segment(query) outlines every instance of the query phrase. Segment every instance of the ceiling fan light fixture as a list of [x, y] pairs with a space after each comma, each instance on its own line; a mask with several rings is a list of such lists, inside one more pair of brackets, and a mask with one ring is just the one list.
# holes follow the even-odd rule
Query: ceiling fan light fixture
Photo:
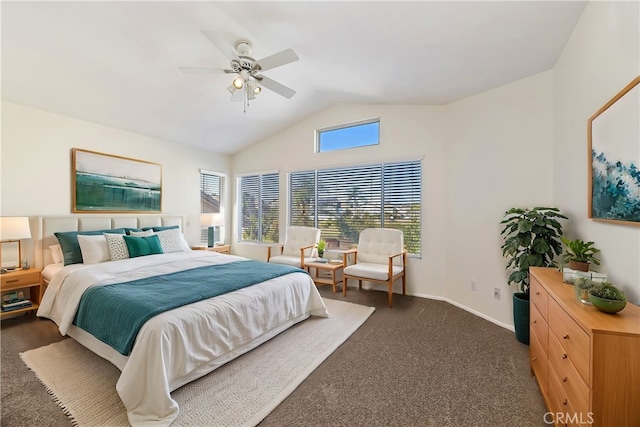
[[232, 84], [235, 89], [240, 89], [243, 87], [244, 83], [244, 79], [242, 76], [238, 76], [238, 77], [234, 79]]
[[262, 89], [260, 86], [256, 85], [253, 89], [253, 93], [256, 94], [256, 95], [261, 93]]
[[228, 85], [227, 89], [233, 96], [237, 90], [234, 86], [233, 84], [229, 86]]

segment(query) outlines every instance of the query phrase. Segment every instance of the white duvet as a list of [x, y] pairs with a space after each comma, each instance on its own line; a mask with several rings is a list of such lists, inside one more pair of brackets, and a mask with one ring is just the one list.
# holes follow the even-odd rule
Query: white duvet
[[239, 257], [204, 251], [191, 251], [148, 256], [89, 265], [80, 264], [67, 266], [55, 275], [47, 288], [37, 314], [54, 320], [63, 336], [68, 334], [90, 349], [113, 363], [122, 371], [116, 386], [117, 391], [127, 410], [130, 423], [135, 426], [150, 425], [167, 426], [178, 416], [178, 404], [171, 397], [170, 392], [191, 381], [204, 375], [264, 342], [296, 323], [312, 315], [328, 317], [327, 310], [311, 278], [306, 273], [293, 273], [233, 292], [162, 313], [147, 321], [140, 330], [130, 356], [124, 356], [72, 324], [82, 294], [87, 288], [137, 279], [205, 265], [220, 264], [244, 259]]

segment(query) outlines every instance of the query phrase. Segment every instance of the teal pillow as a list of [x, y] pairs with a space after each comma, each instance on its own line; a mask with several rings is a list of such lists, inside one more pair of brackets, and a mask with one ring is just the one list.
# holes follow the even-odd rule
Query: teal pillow
[[77, 237], [79, 235], [101, 235], [104, 233], [125, 234], [125, 230], [122, 228], [117, 229], [113, 229], [90, 231], [56, 232], [54, 233], [62, 249], [64, 260], [64, 265], [83, 263], [83, 259], [79, 243]]
[[142, 237], [129, 236], [125, 235], [124, 238], [126, 244], [131, 258], [136, 257], [163, 253], [160, 241], [157, 235]]
[[147, 231], [152, 230], [156, 232], [171, 229], [179, 229], [179, 226], [177, 225], [173, 225], [175, 226], [158, 226], [148, 227], [144, 227], [140, 230], [136, 230], [139, 231]]

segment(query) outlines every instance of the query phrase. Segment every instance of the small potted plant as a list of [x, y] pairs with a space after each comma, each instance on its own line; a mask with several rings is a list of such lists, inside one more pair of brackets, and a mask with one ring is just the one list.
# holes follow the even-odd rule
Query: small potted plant
[[566, 250], [562, 256], [562, 264], [568, 263], [569, 268], [580, 271], [589, 272], [590, 262], [596, 265], [600, 265], [600, 261], [595, 256], [595, 254], [601, 251], [594, 247], [594, 241], [585, 242], [578, 239], [574, 240], [570, 240], [563, 236], [561, 238]]
[[317, 244], [316, 247], [317, 247], [318, 255], [321, 259], [323, 257], [325, 249], [326, 249], [326, 241], [322, 239], [320, 239]]
[[627, 298], [623, 291], [618, 288], [610, 282], [602, 282], [591, 287], [589, 291], [589, 298], [593, 305], [600, 310], [606, 313], [614, 314], [622, 310], [626, 305]]

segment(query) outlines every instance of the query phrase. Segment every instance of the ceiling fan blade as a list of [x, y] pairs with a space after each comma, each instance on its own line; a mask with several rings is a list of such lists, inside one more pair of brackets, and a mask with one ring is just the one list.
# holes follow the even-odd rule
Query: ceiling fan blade
[[260, 60], [256, 61], [260, 66], [260, 69], [263, 71], [275, 68], [298, 60], [299, 58], [295, 52], [291, 49], [287, 49], [278, 53], [271, 55]]
[[226, 32], [210, 30], [200, 30], [216, 47], [219, 51], [225, 55], [228, 59], [232, 60], [238, 58], [235, 50], [235, 42], [237, 38], [233, 34]]
[[295, 95], [296, 91], [277, 82], [265, 76], [260, 75], [255, 78], [260, 81], [261, 86], [271, 90], [284, 97], [289, 99]]
[[234, 70], [228, 70], [220, 68], [206, 67], [179, 67], [180, 71], [186, 74], [193, 73], [207, 73], [211, 74], [234, 73]]

